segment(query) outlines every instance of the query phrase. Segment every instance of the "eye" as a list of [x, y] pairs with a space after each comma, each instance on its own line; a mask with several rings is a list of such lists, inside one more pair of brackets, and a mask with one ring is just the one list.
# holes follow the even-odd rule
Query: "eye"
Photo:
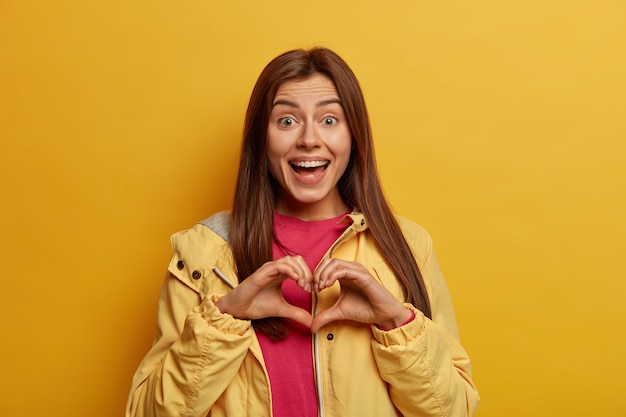
[[283, 127], [290, 127], [294, 125], [295, 124], [295, 120], [291, 117], [283, 117], [278, 120], [278, 124]]
[[336, 117], [332, 116], [327, 116], [329, 117], [325, 117], [322, 122], [325, 126], [332, 126], [338, 123], [338, 121]]

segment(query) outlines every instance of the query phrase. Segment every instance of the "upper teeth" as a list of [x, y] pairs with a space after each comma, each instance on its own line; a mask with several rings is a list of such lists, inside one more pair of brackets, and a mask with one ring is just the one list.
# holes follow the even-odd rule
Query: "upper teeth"
[[295, 161], [297, 162], [293, 162], [293, 165], [303, 168], [310, 168], [323, 166], [327, 164], [327, 161]]

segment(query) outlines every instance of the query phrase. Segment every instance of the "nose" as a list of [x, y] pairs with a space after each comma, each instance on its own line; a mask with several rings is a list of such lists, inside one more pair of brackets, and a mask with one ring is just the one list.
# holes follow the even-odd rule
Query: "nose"
[[318, 128], [314, 122], [308, 122], [304, 124], [304, 125], [300, 135], [298, 139], [297, 146], [303, 148], [315, 148], [321, 146], [321, 137]]

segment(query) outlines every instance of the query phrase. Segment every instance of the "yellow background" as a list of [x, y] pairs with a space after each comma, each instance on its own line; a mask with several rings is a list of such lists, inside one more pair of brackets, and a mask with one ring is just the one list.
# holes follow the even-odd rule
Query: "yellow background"
[[72, 1], [0, 0], [0, 161], [2, 284], [0, 304], [0, 415], [122, 416], [132, 373], [152, 341], [158, 292], [170, 254], [170, 234], [230, 205], [243, 117], [251, 87], [263, 66], [277, 54], [291, 48], [326, 45], [341, 53], [360, 78], [371, 111], [381, 175], [395, 211], [424, 225], [431, 233], [456, 306], [463, 343], [470, 354], [482, 400], [477, 416], [624, 416], [626, 303], [625, 259], [626, 214], [626, 4], [623, 0], [343, 1], [292, 2], [282, 1]]

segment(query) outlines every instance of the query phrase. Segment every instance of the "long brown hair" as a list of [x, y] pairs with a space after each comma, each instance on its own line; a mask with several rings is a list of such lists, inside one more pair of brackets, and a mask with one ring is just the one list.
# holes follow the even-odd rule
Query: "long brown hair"
[[[272, 259], [273, 219], [276, 200], [279, 189], [270, 172], [267, 159], [267, 131], [272, 103], [279, 86], [288, 80], [303, 79], [317, 73], [323, 74], [333, 81], [341, 101], [352, 136], [352, 152], [350, 161], [338, 185], [339, 191], [346, 204], [362, 212], [369, 223], [369, 230], [379, 249], [393, 271], [403, 289], [405, 300], [421, 310], [427, 317], [431, 317], [430, 305], [422, 276], [414, 257], [384, 196], [376, 167], [369, 116], [358, 80], [344, 60], [331, 50], [324, 48], [315, 48], [308, 50], [297, 49], [281, 54], [270, 62], [261, 73], [252, 92], [246, 114], [238, 177], [235, 192], [231, 219], [230, 234], [234, 260], [240, 282], [253, 273], [264, 263]], [[252, 321], [255, 329], [267, 333], [273, 340], [286, 337], [286, 329], [282, 321], [276, 317]]]

